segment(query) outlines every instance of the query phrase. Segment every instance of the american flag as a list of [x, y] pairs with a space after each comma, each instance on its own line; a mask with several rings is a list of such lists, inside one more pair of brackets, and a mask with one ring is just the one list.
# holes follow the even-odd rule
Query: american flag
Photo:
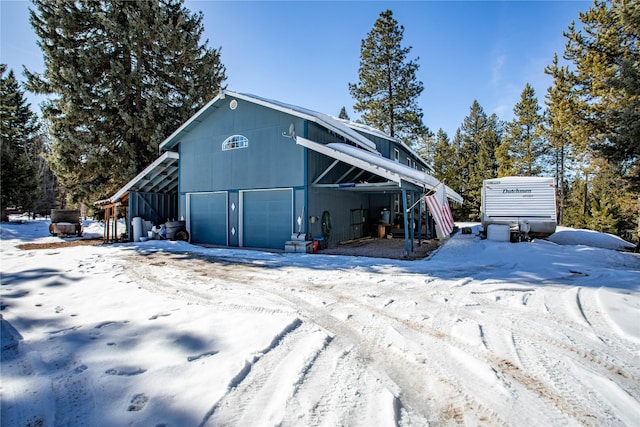
[[438, 238], [445, 238], [449, 236], [453, 230], [454, 226], [454, 221], [446, 195], [445, 187], [442, 183], [437, 186], [437, 190], [433, 194], [425, 196], [424, 198], [430, 212], [436, 223], [436, 230]]

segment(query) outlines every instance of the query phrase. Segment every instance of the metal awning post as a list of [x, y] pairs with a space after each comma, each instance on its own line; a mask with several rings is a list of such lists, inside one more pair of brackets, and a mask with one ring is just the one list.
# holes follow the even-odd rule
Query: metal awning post
[[418, 202], [418, 247], [421, 247], [422, 233], [422, 205], [421, 201], [422, 197], [419, 197]]
[[[410, 234], [410, 245], [411, 253], [415, 252], [414, 251], [415, 231], [415, 209], [411, 207], [410, 212], [410, 219], [411, 223]], [[414, 207], [414, 199], [415, 191], [411, 191], [410, 194], [410, 202]]]
[[403, 210], [405, 213], [403, 216], [405, 240], [405, 250], [404, 254], [407, 258], [409, 254], [409, 233], [408, 226], [407, 203], [407, 195], [406, 188], [402, 187]]

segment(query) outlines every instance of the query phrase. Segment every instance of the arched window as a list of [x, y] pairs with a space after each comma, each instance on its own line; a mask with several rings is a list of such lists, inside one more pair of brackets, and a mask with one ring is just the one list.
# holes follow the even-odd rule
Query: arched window
[[233, 135], [224, 140], [222, 144], [222, 151], [237, 149], [242, 148], [247, 148], [249, 144], [248, 138], [244, 136], [240, 135]]

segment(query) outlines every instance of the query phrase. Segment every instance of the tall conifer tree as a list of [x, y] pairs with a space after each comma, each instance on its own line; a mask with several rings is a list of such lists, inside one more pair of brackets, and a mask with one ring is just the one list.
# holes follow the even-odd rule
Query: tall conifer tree
[[359, 70], [359, 83], [349, 85], [349, 91], [356, 101], [354, 110], [362, 113], [362, 119], [366, 124], [379, 129], [411, 146], [418, 136], [425, 134], [427, 130], [422, 121], [423, 115], [421, 108], [417, 105], [417, 100], [423, 90], [423, 85], [415, 75], [419, 67], [417, 60], [406, 60], [412, 47], [402, 47], [404, 29], [394, 18], [391, 10], [383, 11], [371, 30], [361, 44], [361, 54]]
[[497, 158], [497, 151], [503, 140], [504, 136], [503, 124], [495, 113], [487, 118], [486, 128], [482, 134], [481, 140], [480, 151], [478, 159], [478, 171], [481, 171], [483, 177], [482, 180], [498, 177], [499, 162]]
[[581, 144], [575, 144], [572, 138], [571, 121], [567, 105], [570, 94], [570, 88], [568, 78], [568, 70], [566, 66], [560, 66], [556, 54], [551, 66], [546, 67], [545, 72], [553, 78], [553, 84], [548, 88], [545, 103], [547, 107], [544, 119], [544, 133], [550, 147], [553, 168], [557, 184], [557, 201], [558, 223], [564, 225], [564, 213], [568, 195], [569, 183], [566, 177], [574, 160], [579, 154], [577, 147]]
[[640, 186], [640, 104], [640, 8], [637, 1], [595, 1], [593, 7], [578, 16], [583, 24], [579, 30], [573, 22], [565, 33], [567, 41], [563, 58], [573, 63], [570, 70], [571, 96], [567, 105], [572, 115], [574, 138], [583, 140], [601, 156], [618, 165], [621, 172], [637, 190]]
[[12, 207], [20, 207], [24, 211], [31, 211], [35, 208], [38, 187], [36, 177], [39, 153], [37, 149], [39, 125], [35, 114], [31, 111], [13, 71], [7, 72], [6, 64], [0, 64], [0, 148], [1, 156], [0, 171], [1, 175], [0, 186], [0, 220], [8, 221], [7, 208]]
[[497, 168], [495, 152], [500, 143], [501, 134], [500, 123], [496, 115], [488, 117], [478, 102], [474, 100], [470, 109], [470, 114], [464, 120], [456, 135], [454, 142], [457, 147], [457, 162], [456, 169], [459, 176], [459, 186], [454, 188], [464, 197], [465, 203], [458, 208], [459, 217], [474, 221], [480, 219], [480, 209], [482, 181], [496, 176]]
[[455, 159], [456, 155], [454, 146], [451, 143], [447, 134], [443, 129], [439, 129], [435, 137], [435, 147], [433, 161], [434, 176], [441, 181], [445, 182], [449, 186], [456, 185], [455, 176], [457, 172], [455, 168]]
[[50, 122], [54, 140], [52, 146], [52, 168], [75, 200], [91, 202], [109, 195], [143, 169], [158, 153], [158, 144], [218, 92], [226, 77], [218, 49], [211, 49], [200, 41], [203, 31], [202, 14], [193, 14], [183, 6], [182, 0], [139, 1], [108, 0], [33, 0], [36, 7], [31, 13], [31, 23], [39, 38], [45, 61], [45, 72], [41, 75], [29, 74], [29, 88], [35, 92], [52, 96], [42, 112]]
[[543, 117], [539, 112], [540, 108], [533, 87], [527, 83], [522, 92], [520, 101], [516, 104], [513, 110], [515, 116], [513, 120], [507, 124], [505, 134], [501, 145], [497, 152], [499, 167], [498, 173], [502, 176], [534, 176], [540, 174], [543, 170], [544, 161], [543, 156], [547, 150], [546, 142], [542, 137], [542, 127]]
[[[640, 185], [640, 71], [640, 9], [637, 1], [595, 1], [590, 9], [579, 15], [581, 26], [571, 24], [565, 34], [567, 40], [563, 56], [567, 66], [559, 67], [556, 59], [546, 72], [554, 77], [554, 114], [563, 120], [557, 120], [555, 131], [570, 139], [572, 151], [583, 156], [580, 160], [587, 163], [586, 167], [593, 173], [589, 182], [598, 182], [598, 188], [622, 188], [622, 192], [600, 191], [596, 198], [613, 198], [606, 201], [601, 199], [599, 207], [584, 203], [583, 214], [587, 226], [596, 226], [593, 220], [598, 215], [598, 227], [611, 222], [605, 211], [614, 212], [619, 216], [615, 222], [618, 235], [624, 230], [639, 228], [637, 196]], [[593, 198], [596, 185], [585, 185], [585, 200]], [[567, 205], [567, 219], [575, 217], [575, 202]], [[573, 186], [570, 189], [573, 196], [576, 190]], [[616, 178], [623, 177], [624, 182]]]
[[436, 146], [436, 142], [435, 135], [429, 131], [425, 134], [417, 138], [417, 140], [413, 147], [414, 150], [427, 164], [432, 165], [434, 160]]

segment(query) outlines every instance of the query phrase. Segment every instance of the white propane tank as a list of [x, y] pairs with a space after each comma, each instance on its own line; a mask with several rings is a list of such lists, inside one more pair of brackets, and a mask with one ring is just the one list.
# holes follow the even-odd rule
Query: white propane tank
[[133, 240], [134, 242], [138, 242], [142, 236], [142, 218], [140, 217], [134, 217], [132, 222], [133, 230]]

